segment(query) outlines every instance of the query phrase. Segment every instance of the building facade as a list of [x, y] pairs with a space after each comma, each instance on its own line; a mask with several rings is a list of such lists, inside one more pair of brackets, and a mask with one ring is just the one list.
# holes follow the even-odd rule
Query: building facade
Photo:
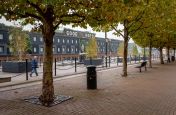
[[[112, 39], [108, 39], [107, 43], [106, 40], [104, 38], [100, 38], [96, 37], [95, 36], [95, 33], [92, 33], [84, 31], [77, 31], [70, 29], [65, 29], [61, 31], [56, 31], [55, 35], [53, 39], [53, 54], [59, 55], [63, 54], [76, 54], [85, 53], [85, 49], [88, 42], [91, 37], [94, 37], [96, 38], [97, 42], [97, 46], [98, 46], [97, 50], [99, 55], [104, 55], [106, 52], [106, 43], [107, 45], [107, 50], [108, 54], [112, 54], [117, 55], [117, 49], [121, 41], [120, 40]], [[43, 38], [41, 33], [33, 32], [28, 32], [29, 35], [32, 47], [32, 51], [31, 53], [35, 55], [42, 55], [44, 51], [44, 43]], [[9, 27], [5, 26], [4, 24], [0, 24], [0, 55], [10, 55], [9, 48], [8, 49], [9, 35]]]

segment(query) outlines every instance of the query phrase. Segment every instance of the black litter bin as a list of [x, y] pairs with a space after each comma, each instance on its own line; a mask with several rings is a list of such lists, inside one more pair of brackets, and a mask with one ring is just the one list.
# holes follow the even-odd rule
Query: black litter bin
[[97, 77], [96, 70], [96, 66], [90, 65], [91, 66], [87, 66], [87, 89], [97, 89]]
[[171, 59], [173, 61], [175, 61], [175, 56], [172, 56]]

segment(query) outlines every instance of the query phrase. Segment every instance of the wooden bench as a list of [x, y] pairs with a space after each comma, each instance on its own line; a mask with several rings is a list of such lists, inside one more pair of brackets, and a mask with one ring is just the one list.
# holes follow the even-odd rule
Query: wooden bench
[[141, 63], [141, 65], [135, 67], [135, 68], [139, 68], [139, 69], [141, 73], [141, 68], [144, 67], [145, 67], [145, 72], [147, 70], [146, 65], [147, 65], [147, 61], [145, 61]]
[[11, 81], [11, 77], [3, 77], [5, 78], [0, 78], [0, 83], [9, 82]]

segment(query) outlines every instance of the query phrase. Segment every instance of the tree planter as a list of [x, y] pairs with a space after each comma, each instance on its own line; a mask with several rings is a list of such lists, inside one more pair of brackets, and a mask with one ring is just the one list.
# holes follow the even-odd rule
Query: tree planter
[[[2, 71], [4, 72], [17, 73], [21, 73], [25, 72], [26, 64], [26, 62], [22, 62], [12, 61], [8, 61], [6, 62], [2, 62]], [[32, 71], [31, 70], [31, 62], [28, 62], [28, 72]]]
[[102, 65], [103, 60], [101, 59], [90, 59], [92, 60], [88, 59], [85, 59], [84, 61], [84, 65], [96, 65], [94, 66]]

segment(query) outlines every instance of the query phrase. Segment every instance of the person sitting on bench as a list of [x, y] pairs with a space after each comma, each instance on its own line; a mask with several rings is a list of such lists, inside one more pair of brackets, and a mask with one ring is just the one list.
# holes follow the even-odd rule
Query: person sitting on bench
[[147, 65], [147, 61], [145, 61], [140, 64], [142, 65], [136, 66], [137, 69], [138, 67], [141, 73], [141, 68], [144, 67], [145, 67], [145, 72], [147, 70], [146, 65]]

